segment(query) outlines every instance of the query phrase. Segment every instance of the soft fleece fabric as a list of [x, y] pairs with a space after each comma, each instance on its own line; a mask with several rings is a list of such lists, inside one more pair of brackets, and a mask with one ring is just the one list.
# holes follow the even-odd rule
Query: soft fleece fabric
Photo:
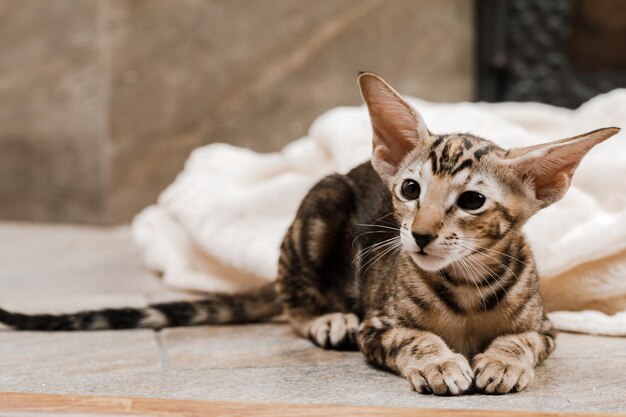
[[[143, 254], [146, 266], [161, 273], [166, 283], [178, 289], [210, 291], [236, 291], [262, 284], [275, 279], [281, 238], [292, 220], [299, 203], [309, 188], [323, 176], [335, 172], [344, 173], [371, 156], [371, 130], [366, 109], [362, 107], [337, 107], [322, 115], [313, 123], [307, 136], [293, 142], [277, 153], [263, 154], [223, 144], [212, 144], [194, 150], [177, 179], [161, 195], [157, 204], [146, 208], [133, 221], [133, 235]], [[626, 134], [625, 130], [593, 149], [582, 162], [564, 199], [534, 216], [525, 227], [538, 263], [543, 294], [553, 322], [559, 329], [589, 333], [626, 336]], [[526, 146], [575, 135], [603, 127], [624, 127], [626, 119], [626, 90], [619, 89], [592, 99], [575, 111], [536, 103], [469, 103], [443, 104], [408, 98], [434, 133], [467, 132], [489, 139], [504, 147]]]

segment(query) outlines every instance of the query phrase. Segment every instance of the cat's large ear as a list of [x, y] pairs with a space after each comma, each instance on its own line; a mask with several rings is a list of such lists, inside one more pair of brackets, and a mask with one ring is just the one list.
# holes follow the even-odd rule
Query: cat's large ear
[[387, 82], [377, 75], [372, 73], [361, 73], [358, 78], [361, 94], [368, 108], [373, 130], [373, 146], [372, 163], [375, 169], [384, 180], [396, 174], [398, 166], [407, 154], [417, 146], [425, 143], [430, 137], [430, 133], [421, 117]]
[[597, 130], [577, 136], [544, 144], [510, 150], [507, 157], [507, 162], [511, 164], [518, 175], [533, 186], [535, 196], [541, 207], [545, 207], [561, 199], [568, 189], [575, 170], [584, 156], [591, 148], [618, 133], [621, 129], [614, 127]]

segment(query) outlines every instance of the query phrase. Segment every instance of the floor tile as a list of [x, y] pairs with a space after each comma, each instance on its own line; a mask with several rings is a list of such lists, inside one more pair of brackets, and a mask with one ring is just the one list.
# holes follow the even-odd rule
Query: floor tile
[[556, 348], [550, 358], [591, 358], [626, 357], [626, 338], [622, 337], [609, 337], [581, 334], [577, 334], [561, 332], [557, 335]]
[[22, 332], [4, 331], [0, 332], [0, 378], [30, 376], [41, 377], [41, 382], [47, 381], [52, 382], [57, 380], [62, 383], [65, 377], [86, 374], [91, 376], [104, 378], [111, 373], [124, 373], [135, 370], [146, 370], [161, 371], [159, 348], [154, 337], [154, 332], [150, 330], [134, 330], [130, 331], [57, 332]]
[[355, 364], [363, 362], [362, 355], [357, 352], [326, 351], [315, 346], [309, 341], [297, 336], [288, 324], [267, 323], [267, 324], [220, 326], [206, 326], [195, 328], [183, 328], [165, 329], [161, 332], [163, 343], [173, 369], [182, 368], [190, 369], [207, 368], [283, 367], [289, 368], [297, 366]]

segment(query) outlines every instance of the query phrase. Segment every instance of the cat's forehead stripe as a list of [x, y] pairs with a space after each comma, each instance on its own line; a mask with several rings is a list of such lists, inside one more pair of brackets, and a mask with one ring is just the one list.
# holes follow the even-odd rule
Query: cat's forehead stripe
[[462, 135], [441, 135], [433, 142], [429, 156], [433, 174], [441, 176], [453, 176], [466, 169], [470, 169], [484, 156], [495, 150], [501, 150], [498, 146], [488, 141], [468, 134]]

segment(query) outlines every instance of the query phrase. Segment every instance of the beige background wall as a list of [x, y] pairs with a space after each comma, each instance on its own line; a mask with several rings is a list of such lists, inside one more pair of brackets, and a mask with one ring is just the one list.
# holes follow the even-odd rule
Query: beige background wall
[[304, 134], [315, 117], [332, 106], [360, 104], [355, 78], [358, 70], [373, 70], [387, 77], [401, 92], [439, 101], [467, 100], [473, 98], [473, 2], [466, 0], [208, 0], [0, 0], [0, 218], [102, 223], [127, 221], [141, 208], [154, 201], [159, 192], [174, 179], [191, 149], [211, 142], [226, 142], [269, 152]]

